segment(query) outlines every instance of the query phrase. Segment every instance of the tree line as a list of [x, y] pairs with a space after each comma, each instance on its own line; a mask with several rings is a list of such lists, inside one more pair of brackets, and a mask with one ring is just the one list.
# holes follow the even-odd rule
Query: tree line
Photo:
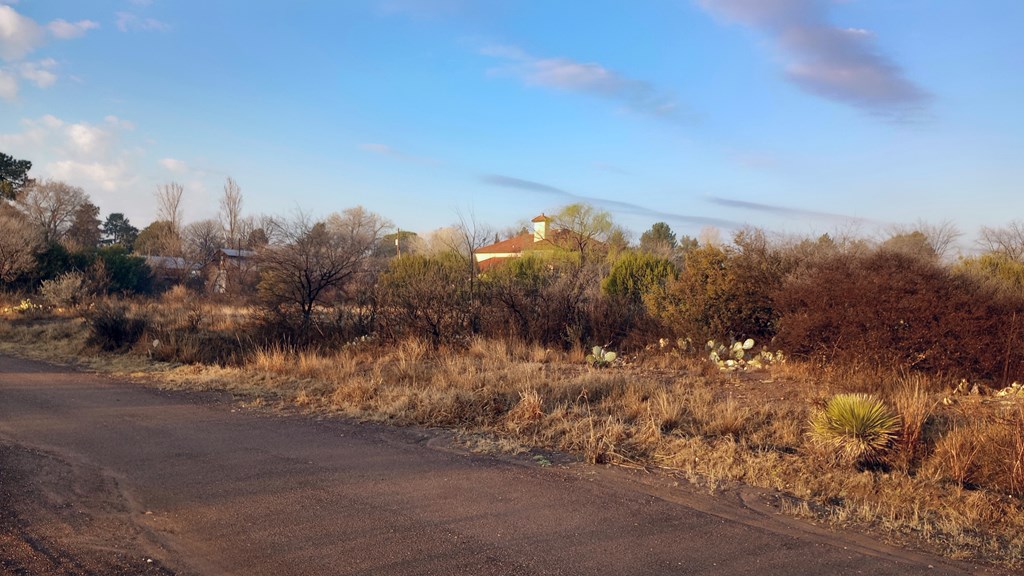
[[100, 221], [98, 209], [81, 189], [56, 181], [34, 182], [26, 176], [32, 164], [2, 156], [4, 201], [0, 202], [0, 282], [6, 289], [27, 291], [74, 272], [86, 290], [96, 294], [151, 292], [154, 277], [143, 256], [177, 258], [189, 273], [170, 280], [208, 291], [213, 278], [190, 273], [217, 267], [225, 247], [250, 264], [231, 269], [230, 297], [255, 306], [254, 335], [297, 345], [331, 345], [367, 337], [390, 340], [417, 336], [439, 346], [457, 346], [479, 335], [523, 340], [561, 347], [608, 345], [627, 352], [660, 342], [682, 350], [700, 348], [706, 340], [750, 339], [817, 362], [851, 362], [1005, 380], [1024, 373], [1024, 353], [1019, 346], [1024, 315], [1024, 223], [981, 229], [979, 254], [951, 259], [950, 250], [960, 233], [950, 224], [894, 228], [881, 240], [826, 234], [816, 238], [786, 238], [748, 227], [723, 240], [714, 232], [678, 237], [666, 222], [655, 223], [635, 241], [604, 211], [586, 204], [570, 204], [552, 215], [558, 249], [529, 251], [481, 271], [473, 255], [480, 246], [527, 232], [528, 223], [496, 231], [468, 217], [424, 237], [397, 229], [385, 218], [357, 206], [319, 218], [301, 213], [286, 217], [244, 215], [242, 189], [230, 178], [225, 182], [218, 218], [185, 224], [182, 214], [183, 187], [173, 182], [159, 187], [154, 195], [159, 218], [139, 232], [117, 212]]

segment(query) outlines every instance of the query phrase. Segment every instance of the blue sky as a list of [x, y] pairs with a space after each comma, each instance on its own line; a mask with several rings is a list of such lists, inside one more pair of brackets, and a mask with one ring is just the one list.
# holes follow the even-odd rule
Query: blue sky
[[456, 222], [458, 212], [502, 229], [579, 200], [607, 209], [636, 235], [662, 219], [680, 233], [697, 235], [706, 225], [728, 230], [746, 224], [803, 235], [857, 227], [869, 233], [891, 224], [952, 221], [971, 237], [981, 225], [996, 226], [1024, 217], [1024, 7], [1018, 0], [589, 0], [300, 0], [276, 4], [230, 0], [0, 0], [0, 151], [34, 161], [33, 176], [58, 178], [83, 187], [104, 212], [123, 212], [140, 227], [154, 218], [156, 186], [173, 180], [185, 185], [186, 219], [213, 217], [226, 176], [241, 184], [247, 213], [326, 213], [360, 205], [384, 215], [403, 229], [424, 232]]

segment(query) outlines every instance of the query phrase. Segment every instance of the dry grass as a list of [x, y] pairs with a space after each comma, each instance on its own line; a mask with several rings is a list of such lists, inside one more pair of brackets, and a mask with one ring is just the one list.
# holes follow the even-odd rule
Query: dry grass
[[[1024, 407], [996, 403], [989, 397], [957, 397], [950, 407], [940, 403], [950, 384], [914, 376], [897, 377], [788, 362], [763, 372], [723, 374], [696, 359], [652, 352], [613, 369], [599, 370], [584, 366], [582, 350], [559, 352], [524, 343], [476, 339], [463, 350], [437, 350], [421, 340], [409, 340], [391, 348], [367, 342], [321, 351], [269, 346], [239, 354], [237, 366], [157, 364], [143, 342], [134, 355], [100, 356], [106, 370], [154, 379], [163, 386], [229, 390], [253, 407], [287, 407], [370, 420], [452, 428], [478, 449], [522, 450], [531, 447], [568, 452], [587, 462], [660, 469], [680, 475], [709, 490], [726, 489], [739, 483], [779, 490], [791, 496], [786, 511], [842, 525], [867, 526], [897, 539], [913, 539], [951, 556], [997, 561], [1012, 566], [1024, 565], [1024, 514], [1018, 497], [1024, 492]], [[903, 427], [883, 466], [866, 470], [830, 466], [811, 451], [806, 435], [810, 414], [835, 393], [868, 392], [882, 396], [899, 413]], [[0, 351], [25, 353], [44, 341], [49, 359], [64, 360], [84, 350], [86, 327], [73, 317], [53, 317], [32, 322], [9, 316], [0, 319]], [[154, 324], [166, 333], [237, 331], [245, 311], [201, 305], [200, 319], [188, 313], [190, 302], [182, 298], [151, 311]]]
[[894, 462], [904, 471], [909, 471], [917, 464], [923, 455], [926, 444], [924, 440], [925, 427], [935, 410], [935, 401], [925, 392], [927, 383], [922, 376], [911, 376], [903, 379], [899, 384], [892, 398], [893, 403], [902, 424], [902, 429], [894, 451]]

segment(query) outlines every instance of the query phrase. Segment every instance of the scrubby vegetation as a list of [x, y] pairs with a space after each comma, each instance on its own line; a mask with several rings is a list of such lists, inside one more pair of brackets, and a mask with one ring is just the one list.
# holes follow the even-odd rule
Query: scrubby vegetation
[[948, 262], [949, 226], [901, 232], [876, 243], [861, 239], [786, 239], [752, 229], [741, 230], [727, 243], [678, 238], [665, 223], [657, 223], [631, 248], [608, 214], [587, 206], [569, 206], [553, 220], [563, 226], [550, 247], [484, 267], [473, 254], [493, 233], [466, 221], [424, 239], [408, 232], [394, 233], [388, 220], [359, 208], [322, 218], [242, 218], [240, 189], [229, 181], [221, 220], [181, 225], [179, 186], [160, 189], [161, 220], [138, 233], [118, 214], [101, 226], [93, 209], [78, 209], [67, 223], [45, 229], [33, 224], [26, 195], [0, 205], [0, 215], [19, 232], [0, 240], [0, 279], [6, 298], [0, 320], [0, 350], [69, 357], [87, 353], [124, 371], [153, 373], [166, 385], [226, 388], [251, 405], [283, 406], [397, 423], [451, 427], [467, 437], [508, 449], [540, 447], [571, 452], [586, 461], [666, 470], [714, 490], [739, 482], [778, 490], [783, 508], [792, 513], [872, 528], [898, 539], [915, 539], [952, 555], [1023, 565], [1024, 429], [1024, 374], [1022, 266], [1013, 235], [986, 229], [987, 251]]

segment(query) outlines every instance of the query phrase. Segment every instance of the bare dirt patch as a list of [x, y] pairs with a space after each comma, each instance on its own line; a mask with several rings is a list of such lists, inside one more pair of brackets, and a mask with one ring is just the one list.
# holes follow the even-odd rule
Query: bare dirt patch
[[142, 531], [131, 521], [132, 511], [115, 479], [85, 465], [74, 465], [47, 453], [10, 444], [0, 441], [0, 551], [0, 566], [6, 575], [69, 575], [92, 574], [129, 575], [168, 575], [173, 573], [147, 554]]

